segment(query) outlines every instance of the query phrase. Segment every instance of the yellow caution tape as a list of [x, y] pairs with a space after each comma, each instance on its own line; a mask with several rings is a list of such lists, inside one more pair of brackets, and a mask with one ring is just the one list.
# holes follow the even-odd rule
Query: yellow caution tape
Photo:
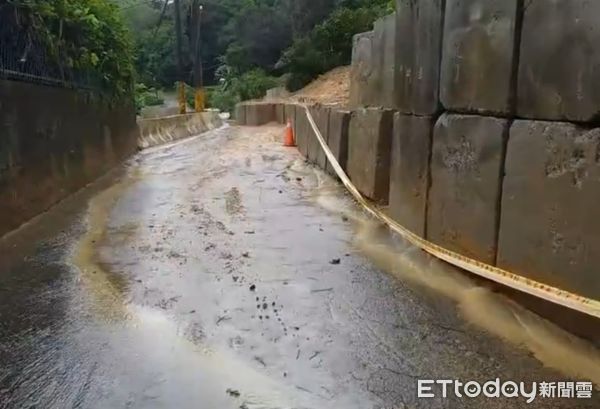
[[550, 302], [596, 317], [600, 319], [600, 301], [592, 299], [532, 280], [491, 265], [478, 261], [454, 252], [428, 241], [403, 227], [367, 200], [352, 183], [329, 148], [317, 126], [307, 106], [303, 106], [314, 133], [334, 170], [347, 189], [354, 197], [367, 211], [409, 242], [435, 257], [467, 271], [490, 280]]

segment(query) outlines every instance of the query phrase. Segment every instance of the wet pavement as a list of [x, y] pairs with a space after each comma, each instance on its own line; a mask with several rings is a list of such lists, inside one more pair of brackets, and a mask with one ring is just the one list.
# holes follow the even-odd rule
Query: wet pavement
[[590, 399], [551, 399], [538, 397], [528, 405], [523, 398], [441, 398], [417, 399], [417, 379], [495, 380], [525, 382], [591, 380], [600, 385], [600, 354], [595, 347], [564, 332], [468, 276], [413, 249], [366, 217], [330, 177], [304, 163], [295, 150], [279, 146], [281, 127], [244, 128], [225, 127], [195, 138], [142, 152], [124, 166], [0, 241], [0, 408], [347, 408], [599, 408], [600, 392], [596, 390]]

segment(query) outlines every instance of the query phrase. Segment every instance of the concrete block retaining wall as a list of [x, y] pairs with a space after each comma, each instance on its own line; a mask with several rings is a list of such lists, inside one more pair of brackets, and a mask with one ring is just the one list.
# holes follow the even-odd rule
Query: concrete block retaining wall
[[427, 239], [446, 248], [490, 264], [495, 262], [497, 243], [497, 217], [499, 210], [499, 201], [502, 184], [502, 170], [504, 159], [504, 149], [507, 133], [508, 120], [481, 116], [444, 114], [437, 121], [433, 135], [431, 165], [431, 185], [429, 196], [427, 219]]
[[507, 148], [498, 252], [498, 265], [532, 278], [596, 299], [600, 293], [600, 282], [597, 270], [600, 263], [600, 174], [600, 129], [590, 129], [567, 123], [519, 120], [512, 124]]
[[[308, 142], [308, 153], [307, 157], [309, 161], [317, 165], [322, 169], [326, 169], [327, 159], [325, 154], [319, 142], [312, 132], [313, 132], [311, 128], [311, 134], [307, 136]], [[318, 105], [310, 108], [311, 113], [320, 132], [326, 142], [328, 142], [329, 134], [330, 108]]]
[[[422, 1], [406, 0], [397, 0], [396, 29], [395, 85], [396, 104], [387, 108], [395, 108], [404, 113], [422, 115], [432, 115], [439, 111], [439, 101], [438, 92], [443, 20], [443, 0], [426, 0]], [[374, 44], [374, 48], [384, 48], [385, 44]]]
[[[329, 126], [328, 145], [336, 159], [344, 171], [347, 171], [348, 148], [348, 143], [349, 127], [351, 116], [351, 112], [349, 111], [336, 109], [331, 109], [330, 116]], [[328, 160], [326, 167], [327, 172], [334, 176], [338, 176]]]
[[295, 105], [295, 120], [294, 133], [298, 149], [302, 155], [306, 158], [308, 158], [308, 152], [310, 139], [315, 137], [312, 132], [311, 126], [308, 120], [304, 107], [300, 105]]
[[6, 80], [0, 80], [0, 236], [14, 229], [104, 174], [136, 151], [139, 132], [133, 104], [112, 105], [91, 94], [73, 90]]
[[[390, 47], [386, 37], [377, 35], [387, 20], [376, 22], [374, 31], [366, 35], [371, 39], [369, 53], [361, 52], [356, 41], [352, 72], [383, 72], [378, 88], [368, 89], [370, 82], [352, 83], [356, 95], [369, 95], [351, 107], [376, 106], [397, 110], [392, 148], [390, 187], [390, 213], [404, 226], [452, 250], [507, 269], [514, 273], [600, 300], [600, 278], [593, 272], [599, 261], [595, 251], [600, 235], [599, 185], [597, 173], [600, 161], [597, 147], [600, 119], [600, 3], [583, 0], [566, 1], [476, 0], [397, 0], [395, 50], [395, 65], [376, 70], [380, 54]], [[430, 186], [426, 191], [426, 217], [422, 197], [423, 181], [429, 179]], [[428, 141], [428, 121], [436, 122], [431, 145]], [[386, 91], [391, 89], [396, 97], [392, 103]], [[394, 72], [394, 81], [389, 80], [389, 70]]]
[[403, 226], [422, 237], [425, 237], [426, 227], [426, 220], [427, 198], [430, 178], [429, 169], [433, 125], [434, 121], [432, 117], [421, 117], [396, 113], [394, 119], [394, 125], [392, 141], [389, 205], [391, 216]]
[[393, 122], [393, 111], [387, 110], [362, 108], [352, 113], [349, 126], [348, 143], [348, 154], [347, 171], [348, 175], [358, 189], [367, 197], [382, 204], [387, 204], [389, 199], [390, 166]]
[[465, 112], [476, 112], [509, 115], [512, 95], [514, 46], [517, 17], [517, 0], [447, 0], [446, 5], [442, 60], [441, 64], [440, 99], [446, 109]]
[[[245, 102], [236, 105], [235, 112], [235, 118], [240, 125], [259, 126], [282, 119], [275, 107], [279, 104], [271, 103]], [[282, 114], [282, 111], [278, 112]]]

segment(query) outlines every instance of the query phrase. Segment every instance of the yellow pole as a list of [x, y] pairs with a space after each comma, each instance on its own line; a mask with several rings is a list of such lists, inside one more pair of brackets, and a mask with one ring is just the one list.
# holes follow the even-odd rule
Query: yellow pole
[[179, 81], [181, 82], [178, 82], [178, 92], [179, 112], [181, 114], [186, 114], [186, 107], [187, 103], [186, 102], [185, 89], [185, 85], [183, 81]]

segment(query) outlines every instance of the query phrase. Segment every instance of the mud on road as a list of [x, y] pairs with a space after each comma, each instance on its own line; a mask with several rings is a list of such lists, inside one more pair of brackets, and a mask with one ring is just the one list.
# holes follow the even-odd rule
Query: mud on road
[[599, 406], [600, 391], [587, 400], [538, 398], [530, 405], [523, 399], [447, 398], [417, 399], [416, 379], [507, 380], [530, 382], [590, 379], [600, 385], [600, 355], [595, 347], [572, 336], [460, 272], [409, 247], [365, 216], [332, 178], [306, 164], [294, 149], [280, 147], [281, 127], [225, 127], [195, 138], [142, 152], [122, 168], [0, 242], [0, 408], [358, 408], [594, 408]]

